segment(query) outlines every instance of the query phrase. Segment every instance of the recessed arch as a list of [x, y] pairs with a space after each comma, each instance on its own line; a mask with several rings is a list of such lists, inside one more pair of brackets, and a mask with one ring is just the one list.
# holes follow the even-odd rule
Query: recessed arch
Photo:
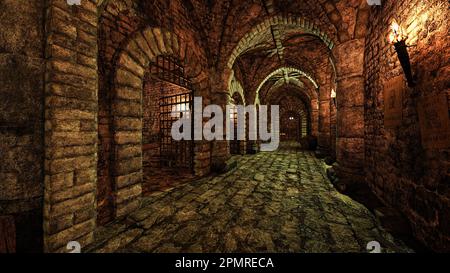
[[235, 77], [234, 73], [233, 72], [229, 85], [229, 91], [230, 101], [236, 93], [238, 93], [244, 105], [246, 104], [245, 94], [244, 89], [240, 81]]
[[311, 130], [313, 118], [311, 111], [310, 106], [308, 106], [306, 102], [290, 95], [286, 95], [273, 102], [281, 106], [280, 117], [285, 118], [290, 115], [288, 113], [294, 113], [298, 116], [301, 128], [301, 134], [298, 140], [302, 137], [304, 137], [311, 134]]
[[115, 212], [116, 218], [126, 215], [139, 207], [139, 200], [142, 193], [143, 168], [142, 163], [142, 128], [143, 124], [142, 109], [142, 96], [145, 72], [149, 69], [150, 63], [154, 62], [158, 56], [165, 55], [175, 56], [186, 64], [186, 73], [193, 83], [196, 93], [202, 94], [207, 87], [207, 78], [200, 62], [193, 52], [179, 36], [167, 30], [160, 28], [146, 28], [133, 34], [118, 55], [116, 68], [113, 80], [112, 118], [114, 131], [113, 138], [114, 153], [113, 158], [113, 167], [115, 171], [113, 175]]
[[301, 81], [297, 79], [297, 81], [293, 79], [289, 78], [289, 74], [292, 73], [296, 73], [300, 76], [307, 78], [313, 85], [316, 89], [316, 92], [319, 87], [319, 86], [314, 78], [308, 74], [299, 69], [292, 67], [281, 67], [271, 73], [261, 82], [256, 91], [256, 96], [255, 101], [260, 100], [259, 95], [260, 92], [263, 86], [271, 79], [275, 76], [280, 74], [284, 76], [286, 82], [292, 82], [293, 84], [298, 86]]
[[332, 39], [315, 24], [309, 20], [303, 17], [297, 17], [289, 15], [290, 16], [274, 16], [267, 19], [263, 22], [256, 26], [241, 39], [234, 49], [227, 63], [228, 68], [232, 69], [235, 61], [238, 57], [244, 53], [250, 48], [258, 43], [260, 39], [260, 36], [264, 35], [272, 25], [283, 26], [294, 28], [298, 29], [304, 32], [315, 36], [322, 40], [329, 49], [332, 50], [335, 44]]

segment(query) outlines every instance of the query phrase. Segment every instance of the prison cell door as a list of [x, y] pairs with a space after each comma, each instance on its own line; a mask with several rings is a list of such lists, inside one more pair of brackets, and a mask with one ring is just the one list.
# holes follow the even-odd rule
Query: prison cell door
[[[194, 130], [193, 121], [193, 92], [186, 93], [170, 96], [160, 98], [160, 162], [162, 167], [167, 167], [186, 170], [193, 172], [194, 151], [193, 130]], [[191, 122], [191, 133], [192, 131], [191, 140], [187, 140], [175, 141], [172, 136], [172, 125], [181, 118], [188, 118]], [[172, 115], [173, 111], [176, 115]]]

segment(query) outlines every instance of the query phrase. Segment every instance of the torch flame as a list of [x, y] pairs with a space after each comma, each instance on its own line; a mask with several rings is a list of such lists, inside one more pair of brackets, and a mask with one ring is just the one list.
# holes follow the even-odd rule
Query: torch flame
[[401, 41], [405, 38], [403, 34], [402, 30], [400, 26], [397, 22], [394, 21], [391, 26], [391, 28], [392, 32], [389, 35], [389, 42], [392, 43], [396, 43]]
[[393, 22], [391, 27], [394, 32], [394, 33], [398, 33], [400, 29], [400, 26], [395, 21]]
[[331, 94], [331, 98], [334, 98], [332, 99], [336, 98], [336, 94], [337, 95], [335, 90], [333, 89], [332, 88]]

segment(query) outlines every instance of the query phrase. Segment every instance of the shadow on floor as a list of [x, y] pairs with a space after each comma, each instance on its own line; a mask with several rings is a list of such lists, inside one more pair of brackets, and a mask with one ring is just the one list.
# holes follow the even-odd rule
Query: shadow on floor
[[[345, 189], [339, 185], [333, 184], [340, 193], [345, 195], [362, 204], [374, 214], [380, 222], [383, 228], [388, 232], [405, 243], [409, 247], [417, 253], [432, 253], [432, 251], [425, 246], [414, 237], [412, 228], [408, 220], [401, 212], [394, 208], [386, 207], [380, 200], [371, 190], [368, 185], [361, 183], [355, 186], [347, 187]], [[333, 182], [333, 178], [329, 180]]]

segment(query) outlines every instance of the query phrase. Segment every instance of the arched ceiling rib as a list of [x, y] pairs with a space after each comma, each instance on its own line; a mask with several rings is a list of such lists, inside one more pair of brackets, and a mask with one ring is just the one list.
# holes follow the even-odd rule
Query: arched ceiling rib
[[320, 87], [315, 80], [311, 76], [304, 72], [296, 68], [292, 67], [281, 67], [270, 74], [261, 82], [256, 91], [257, 98], [261, 89], [268, 81], [275, 81], [279, 88], [280, 87], [285, 84], [293, 84], [303, 88], [303, 84], [300, 79], [300, 78], [304, 77], [310, 81], [316, 89]]
[[[334, 47], [334, 43], [331, 38], [316, 25], [308, 19], [301, 17], [290, 16], [273, 16], [255, 27], [243, 37], [234, 49], [228, 61], [228, 68], [233, 68], [236, 59], [240, 56], [252, 50], [260, 48], [272, 48], [273, 54], [278, 54], [282, 60], [284, 46], [281, 41], [294, 34], [309, 34], [318, 37], [330, 50]], [[275, 48], [273, 45], [274, 42]]]
[[304, 88], [301, 88], [295, 85], [290, 84], [288, 85], [284, 85], [280, 87], [276, 88], [271, 88], [265, 92], [264, 96], [260, 96], [261, 101], [266, 104], [273, 104], [273, 102], [277, 102], [280, 98], [287, 96], [291, 96], [296, 97], [302, 100], [306, 104], [311, 106], [312, 102], [318, 98], [308, 90]]
[[229, 89], [230, 98], [234, 98], [233, 97], [236, 93], [239, 94], [243, 104], [245, 104], [245, 93], [241, 83], [240, 82], [237, 78], [233, 75], [229, 84], [230, 90]]

